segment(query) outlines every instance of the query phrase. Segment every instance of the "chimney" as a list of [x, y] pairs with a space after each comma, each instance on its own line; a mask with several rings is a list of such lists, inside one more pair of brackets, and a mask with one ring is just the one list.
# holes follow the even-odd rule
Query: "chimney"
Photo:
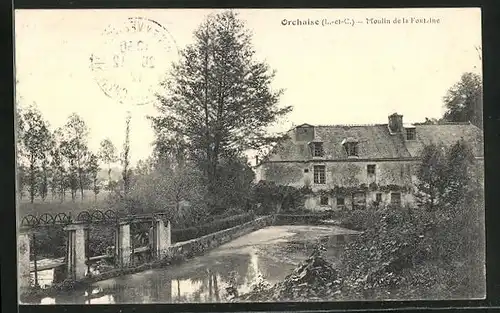
[[259, 157], [257, 154], [255, 157], [255, 162], [257, 166], [259, 163]]
[[394, 113], [388, 117], [389, 122], [388, 125], [390, 133], [399, 133], [403, 131], [403, 116], [396, 113]]

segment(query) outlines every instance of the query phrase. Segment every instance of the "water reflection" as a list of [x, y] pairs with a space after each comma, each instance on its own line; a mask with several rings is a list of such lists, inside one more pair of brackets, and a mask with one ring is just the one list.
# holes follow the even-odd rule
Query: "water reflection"
[[[66, 303], [92, 304], [111, 303], [171, 303], [200, 302], [227, 302], [230, 296], [225, 289], [231, 285], [236, 288], [239, 294], [249, 292], [253, 286], [261, 277], [273, 284], [284, 279], [294, 268], [310, 254], [315, 243], [324, 238], [326, 230], [309, 227], [306, 235], [295, 230], [300, 236], [286, 236], [287, 240], [275, 240], [271, 243], [261, 244], [253, 242], [259, 238], [259, 234], [239, 239], [216, 249], [207, 255], [192, 259], [183, 264], [124, 276], [95, 283], [86, 290], [80, 290], [58, 295], [55, 299], [43, 298], [40, 304]], [[337, 260], [342, 248], [334, 245], [327, 248], [327, 257], [332, 261]], [[273, 230], [277, 239], [285, 230], [289, 232], [291, 227], [285, 227], [283, 231]], [[270, 235], [267, 229], [266, 238]]]
[[[40, 271], [37, 272], [37, 277], [38, 285], [43, 288], [49, 287], [53, 283], [54, 279], [54, 272], [53, 268], [48, 270]], [[32, 284], [34, 284], [35, 280], [35, 274], [36, 273], [32, 272], [30, 273]]]

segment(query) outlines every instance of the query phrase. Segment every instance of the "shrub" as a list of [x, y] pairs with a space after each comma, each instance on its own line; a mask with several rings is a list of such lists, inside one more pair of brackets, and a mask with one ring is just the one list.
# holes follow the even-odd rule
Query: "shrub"
[[374, 216], [378, 210], [373, 207], [369, 207], [365, 209], [355, 210], [344, 210], [339, 213], [340, 217], [340, 222], [341, 226], [353, 230], [362, 231], [369, 228], [374, 221]]
[[281, 210], [284, 212], [292, 212], [304, 210], [305, 196], [310, 192], [309, 188], [300, 188], [300, 189], [289, 186], [278, 185], [273, 182], [261, 181], [259, 183], [253, 186], [252, 193], [252, 202], [257, 205], [256, 214], [264, 215], [276, 213], [276, 205], [281, 204]]
[[104, 226], [98, 225], [100, 226], [94, 226], [90, 228], [88, 252], [90, 256], [96, 256], [103, 255], [107, 254], [107, 247], [114, 246], [115, 234], [115, 227]]
[[254, 213], [246, 213], [211, 222], [206, 224], [200, 225], [195, 227], [191, 227], [183, 229], [172, 229], [171, 236], [172, 242], [179, 242], [201, 237], [206, 235], [212, 233], [226, 229], [230, 228], [249, 222], [254, 219]]
[[35, 240], [32, 247], [36, 250], [37, 259], [45, 257], [50, 258], [56, 258], [65, 256], [67, 235], [64, 230], [63, 226], [59, 225], [52, 226], [38, 229], [35, 235]]

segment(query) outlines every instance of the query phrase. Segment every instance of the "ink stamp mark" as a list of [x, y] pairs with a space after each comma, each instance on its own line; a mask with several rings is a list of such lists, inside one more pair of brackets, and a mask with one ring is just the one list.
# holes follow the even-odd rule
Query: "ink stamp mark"
[[159, 90], [160, 85], [168, 71], [172, 62], [178, 55], [178, 50], [175, 41], [166, 28], [153, 20], [140, 17], [132, 17], [119, 27], [110, 26], [104, 30], [103, 41], [98, 48], [90, 57], [90, 66], [97, 84], [105, 94], [123, 104], [141, 105], [149, 103], [155, 98], [155, 93]]

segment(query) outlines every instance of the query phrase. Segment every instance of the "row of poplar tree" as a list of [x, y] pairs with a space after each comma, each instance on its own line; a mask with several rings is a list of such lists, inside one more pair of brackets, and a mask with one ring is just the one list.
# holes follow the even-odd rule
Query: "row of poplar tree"
[[[111, 167], [115, 162], [120, 161], [127, 166], [129, 162], [128, 157], [129, 145], [128, 141], [129, 121], [127, 118], [127, 134], [122, 153], [118, 157], [116, 147], [110, 139], [106, 138], [101, 141], [99, 150], [95, 152], [91, 151], [88, 146], [89, 129], [84, 120], [76, 113], [71, 114], [63, 126], [51, 131], [49, 124], [35, 105], [24, 108], [17, 108], [16, 142], [17, 180], [18, 197], [22, 199], [27, 196], [32, 204], [37, 199], [45, 201], [50, 193], [52, 198], [65, 201], [68, 190], [74, 202], [80, 192], [80, 199], [84, 200], [84, 190], [93, 190], [95, 200], [103, 187], [111, 190], [118, 184], [111, 179]], [[99, 174], [103, 166], [108, 170], [108, 183], [104, 186], [100, 183]], [[126, 167], [123, 173], [126, 179], [128, 172]]]

